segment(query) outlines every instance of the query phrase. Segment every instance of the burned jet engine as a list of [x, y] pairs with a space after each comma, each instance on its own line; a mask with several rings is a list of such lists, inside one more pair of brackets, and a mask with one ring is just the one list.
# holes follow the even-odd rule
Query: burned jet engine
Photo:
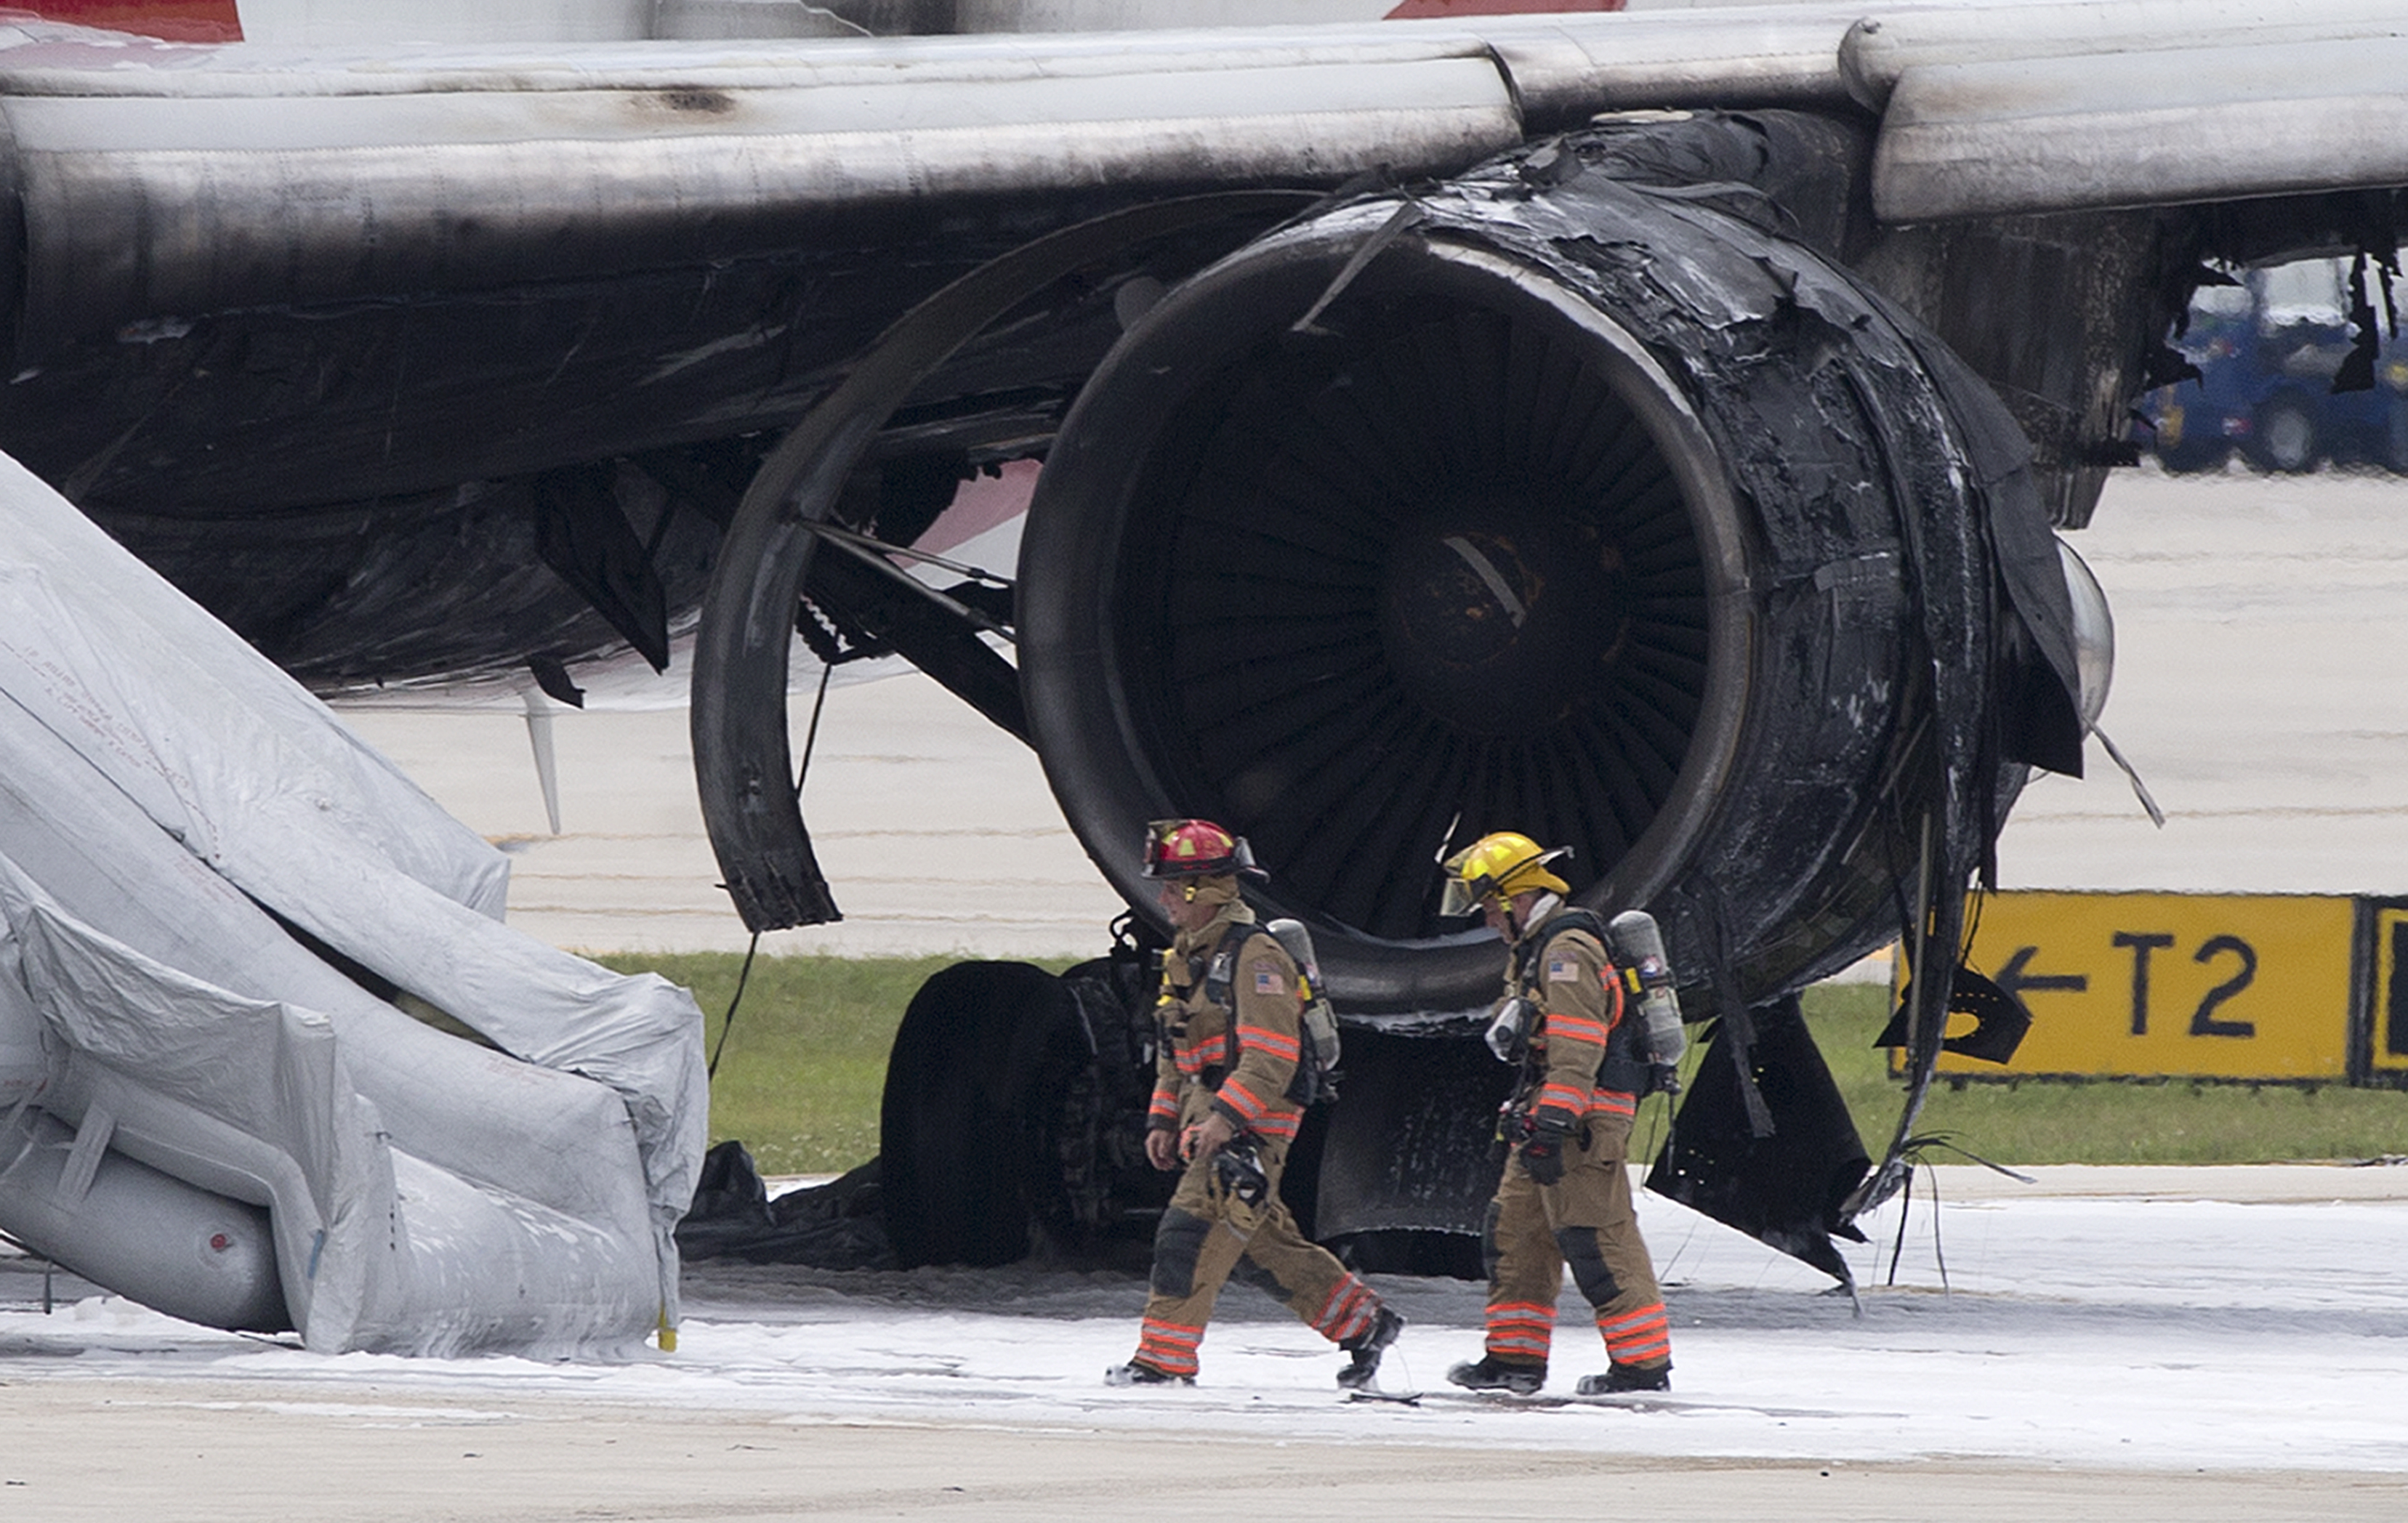
[[[1783, 996], [1915, 928], [1949, 947], [1960, 897], [2030, 764], [2078, 772], [2084, 726], [2073, 610], [2020, 435], [1985, 384], [1837, 261], [1842, 214], [1799, 225], [1763, 185], [1627, 173], [1631, 135], [1611, 131], [1515, 155], [1438, 190], [1362, 197], [1270, 234], [1185, 281], [1137, 322], [1090, 379], [1050, 451], [1024, 538], [1017, 627], [1028, 733], [1075, 832], [1132, 905], [1147, 903], [1136, 846], [1147, 818], [1204, 814], [1246, 833], [1271, 874], [1256, 907], [1310, 923], [1331, 987], [1360, 1032], [1353, 1086], [1291, 1177], [1316, 1199], [1322, 1237], [1472, 1226], [1492, 1174], [1480, 1147], [1502, 1077], [1470, 1042], [1416, 1040], [1494, 997], [1503, 958], [1493, 937], [1438, 918], [1439, 858], [1492, 829], [1572, 847], [1579, 902], [1608, 911], [1646, 905], [1665, 923], [1691, 1011], [1739, 1024], [1741, 1084], [1775, 1048], [1808, 1065], [1809, 1116], [1747, 1109], [1832, 1155], [1808, 1166], [1794, 1225], [1825, 1246], [1866, 1163], [1810, 1042], [1750, 1044], [1749, 1021], [1796, 1019]], [[1844, 164], [1844, 128], [1731, 119], [1676, 130]], [[890, 1114], [889, 1153], [918, 1132]]]

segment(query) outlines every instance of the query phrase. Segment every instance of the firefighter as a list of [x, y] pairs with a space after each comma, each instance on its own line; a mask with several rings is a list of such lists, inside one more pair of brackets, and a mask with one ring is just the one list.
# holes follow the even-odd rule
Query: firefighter
[[1336, 1378], [1347, 1389], [1368, 1386], [1404, 1319], [1331, 1254], [1302, 1236], [1278, 1193], [1283, 1164], [1302, 1116], [1290, 1092], [1300, 1053], [1301, 990], [1297, 965], [1239, 897], [1239, 872], [1257, 873], [1245, 841], [1209, 820], [1173, 818], [1150, 825], [1143, 867], [1177, 935], [1165, 960], [1157, 1007], [1157, 1078], [1150, 1107], [1146, 1155], [1156, 1169], [1183, 1171], [1156, 1231], [1150, 1291], [1136, 1356], [1106, 1373], [1113, 1386], [1191, 1383], [1198, 1368], [1197, 1349], [1219, 1290], [1242, 1257], [1252, 1262], [1248, 1282], [1260, 1285], [1351, 1357]]
[[1634, 1212], [1625, 1160], [1638, 1101], [1651, 1088], [1640, 1020], [1625, 1020], [1624, 978], [1607, 955], [1605, 928], [1593, 914], [1565, 904], [1569, 885], [1551, 869], [1570, 849], [1543, 850], [1526, 836], [1503, 832], [1485, 836], [1446, 861], [1443, 913], [1459, 916], [1477, 908], [1510, 948], [1504, 992], [1490, 1034], [1491, 1046], [1518, 1068], [1515, 1084], [1500, 1113], [1499, 1134], [1510, 1149], [1484, 1228], [1484, 1253], [1489, 1278], [1484, 1354], [1450, 1369], [1449, 1380], [1466, 1388], [1531, 1394], [1545, 1383], [1558, 1291], [1566, 1263], [1592, 1308], [1611, 1361], [1607, 1372], [1579, 1381], [1580, 1395], [1668, 1390], [1670, 1371], [1669, 1319]]

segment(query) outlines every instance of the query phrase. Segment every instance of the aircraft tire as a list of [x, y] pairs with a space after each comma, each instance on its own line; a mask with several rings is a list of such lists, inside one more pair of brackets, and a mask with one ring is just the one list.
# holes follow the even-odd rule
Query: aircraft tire
[[887, 1070], [881, 1117], [881, 1208], [899, 1264], [958, 1263], [987, 1268], [1017, 1260], [1029, 1252], [1033, 1201], [1044, 1187], [1036, 1117], [1052, 1052], [1077, 1031], [1078, 1012], [1072, 993], [1053, 974], [1023, 962], [961, 962], [938, 972], [915, 994], [897, 1030]]

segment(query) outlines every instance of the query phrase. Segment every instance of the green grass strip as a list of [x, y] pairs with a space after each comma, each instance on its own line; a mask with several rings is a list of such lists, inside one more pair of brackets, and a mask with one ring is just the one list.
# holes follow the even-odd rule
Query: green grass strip
[[[2365, 1159], [2408, 1153], [2408, 1093], [2343, 1088], [2187, 1082], [2026, 1082], [1939, 1087], [1916, 1129], [2001, 1164], [2241, 1163]], [[806, 956], [758, 958], [713, 1084], [711, 1138], [743, 1140], [765, 1174], [839, 1173], [877, 1154], [878, 1116], [887, 1053], [903, 1010], [923, 981], [956, 958], [868, 959]], [[1830, 985], [1807, 991], [1808, 1019], [1867, 1141], [1878, 1146], [1894, 1126], [1902, 1093], [1871, 1042], [1885, 1019], [1887, 990], [1879, 985]], [[742, 957], [714, 954], [611, 955], [597, 960], [621, 972], [654, 971], [693, 990], [707, 1016], [706, 1050], [717, 1045]], [[1932, 1161], [1962, 1161], [1942, 1151]]]

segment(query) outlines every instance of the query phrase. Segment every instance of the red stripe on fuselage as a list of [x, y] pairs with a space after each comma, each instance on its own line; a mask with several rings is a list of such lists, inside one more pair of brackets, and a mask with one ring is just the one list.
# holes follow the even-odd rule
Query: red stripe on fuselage
[[236, 0], [22, 0], [0, 13], [30, 14], [57, 22], [136, 34], [178, 43], [229, 43], [243, 40]]

